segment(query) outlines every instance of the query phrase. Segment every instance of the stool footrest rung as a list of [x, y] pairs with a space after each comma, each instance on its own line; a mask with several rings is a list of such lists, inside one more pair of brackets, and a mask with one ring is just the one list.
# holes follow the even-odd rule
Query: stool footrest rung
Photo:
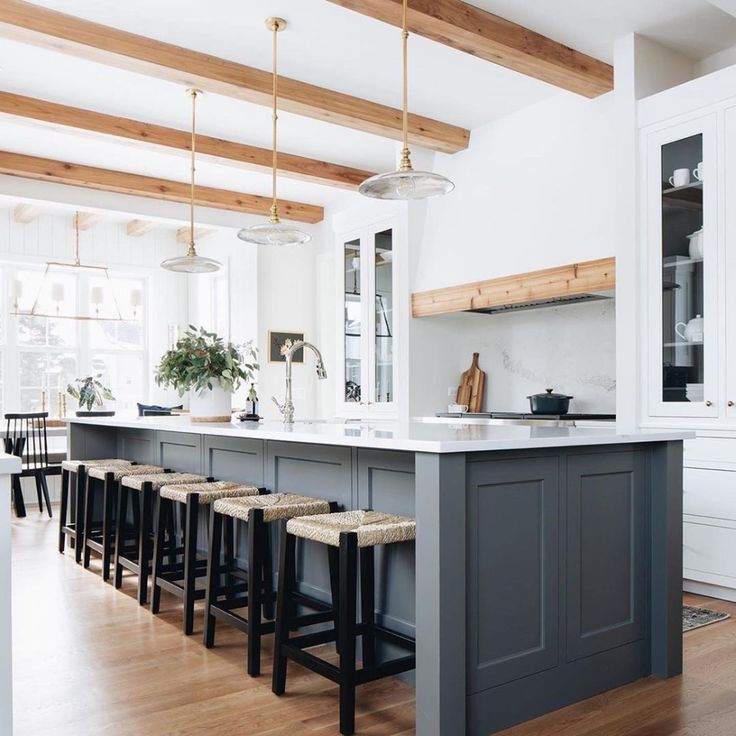
[[[287, 639], [287, 645], [291, 647], [295, 647], [301, 650], [330, 643], [336, 641], [337, 635], [336, 630], [333, 628], [324, 631], [309, 633]], [[301, 620], [298, 622], [301, 624]]]
[[295, 592], [291, 595], [291, 599], [294, 603], [303, 605], [317, 611], [332, 612], [334, 607], [330, 604], [302, 593]]
[[377, 638], [406, 650], [412, 653], [416, 651], [416, 644], [415, 640], [407, 636], [398, 633], [377, 625], [371, 626], [360, 625], [359, 629], [361, 634], [373, 634]]
[[315, 672], [338, 684], [340, 683], [341, 677], [339, 668], [312, 654], [289, 644], [284, 644], [282, 648], [283, 654], [294, 661], [310, 670]]
[[414, 655], [410, 655], [388, 661], [384, 663], [368, 668], [362, 668], [355, 673], [355, 680], [356, 684], [364, 684], [387, 677], [397, 675], [415, 669], [416, 665], [416, 659]]
[[[176, 582], [159, 577], [155, 580], [155, 585], [156, 585], [169, 592], [183, 599], [184, 591], [184, 587]], [[194, 589], [194, 600], [203, 600], [205, 597], [206, 591], [203, 589]]]

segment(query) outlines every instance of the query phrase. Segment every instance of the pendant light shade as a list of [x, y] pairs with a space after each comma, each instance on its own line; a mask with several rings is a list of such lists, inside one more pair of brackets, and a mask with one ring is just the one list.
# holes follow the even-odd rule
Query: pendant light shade
[[286, 28], [287, 23], [283, 18], [269, 17], [265, 23], [267, 28], [272, 34], [272, 63], [273, 67], [272, 98], [272, 202], [269, 218], [267, 222], [244, 228], [238, 232], [238, 238], [248, 243], [259, 245], [295, 245], [307, 243], [311, 240], [311, 236], [298, 228], [281, 222], [278, 212], [277, 187], [277, 132], [278, 110], [277, 37], [279, 32]]
[[403, 0], [402, 11], [403, 112], [402, 117], [403, 147], [400, 166], [396, 171], [375, 175], [361, 183], [358, 190], [360, 194], [372, 198], [388, 200], [414, 200], [430, 198], [446, 194], [454, 190], [454, 183], [445, 177], [437, 173], [413, 170], [408, 143], [408, 47], [407, 10], [408, 0]]
[[195, 274], [216, 272], [221, 269], [221, 264], [217, 261], [208, 257], [200, 256], [196, 253], [194, 216], [196, 139], [196, 101], [199, 91], [191, 88], [188, 92], [192, 98], [191, 157], [190, 202], [190, 240], [187, 255], [166, 259], [160, 264], [163, 269], [173, 272]]

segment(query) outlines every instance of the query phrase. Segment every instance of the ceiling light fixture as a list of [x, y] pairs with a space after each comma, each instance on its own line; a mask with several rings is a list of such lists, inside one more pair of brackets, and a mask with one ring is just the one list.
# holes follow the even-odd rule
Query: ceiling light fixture
[[423, 199], [447, 194], [454, 189], [454, 183], [439, 173], [413, 170], [408, 145], [408, 48], [407, 11], [408, 0], [403, 0], [402, 15], [402, 51], [403, 73], [403, 113], [402, 117], [403, 145], [400, 164], [398, 170], [373, 176], [363, 181], [358, 190], [362, 195], [372, 198], [388, 200], [404, 200]]
[[162, 268], [170, 271], [196, 274], [203, 273], [211, 273], [220, 270], [221, 264], [213, 259], [196, 254], [194, 216], [195, 184], [196, 132], [196, 98], [201, 92], [196, 89], [190, 89], [186, 91], [192, 98], [191, 133], [190, 209], [190, 241], [187, 255], [170, 258], [161, 263]]
[[[46, 317], [84, 321], [124, 321], [110, 278], [107, 267], [81, 264], [79, 253], [80, 228], [79, 223], [80, 215], [77, 211], [74, 217], [75, 239], [75, 259], [73, 263], [47, 261], [39, 287], [30, 310], [24, 310], [19, 307], [24, 285], [19, 281], [15, 282], [14, 308], [10, 313], [15, 316]], [[54, 281], [53, 274], [67, 274], [78, 269], [91, 272], [91, 275], [104, 274], [105, 286], [93, 286], [91, 290], [92, 296], [91, 300], [95, 307], [95, 315], [88, 315], [62, 312], [62, 306], [66, 299], [64, 276], [61, 281]], [[104, 304], [105, 290], [111, 295], [115, 317], [101, 316], [100, 309]]]
[[286, 28], [287, 23], [284, 19], [276, 17], [269, 17], [265, 22], [267, 29], [272, 32], [272, 63], [273, 67], [272, 102], [272, 201], [268, 222], [259, 224], [241, 229], [237, 234], [240, 239], [251, 244], [268, 245], [294, 245], [308, 243], [312, 237], [307, 233], [291, 225], [281, 222], [278, 212], [277, 189], [277, 130], [278, 112], [277, 35]]

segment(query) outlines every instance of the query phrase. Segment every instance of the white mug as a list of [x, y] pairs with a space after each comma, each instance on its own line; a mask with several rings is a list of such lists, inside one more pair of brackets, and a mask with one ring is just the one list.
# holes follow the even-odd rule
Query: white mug
[[703, 181], [704, 176], [703, 162], [701, 161], [693, 171], [694, 177], [699, 181]]
[[687, 168], [674, 169], [673, 175], [668, 179], [671, 186], [676, 188], [688, 185], [690, 183], [691, 171]]

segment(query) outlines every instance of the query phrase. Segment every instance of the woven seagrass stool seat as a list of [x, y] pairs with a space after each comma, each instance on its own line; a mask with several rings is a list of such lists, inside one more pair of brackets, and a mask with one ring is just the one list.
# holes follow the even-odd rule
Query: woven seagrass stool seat
[[[115, 525], [114, 586], [119, 589], [122, 584], [122, 576], [124, 568], [134, 573], [138, 579], [137, 599], [140, 605], [144, 605], [148, 598], [148, 586], [153, 552], [154, 508], [154, 498], [163, 486], [183, 483], [206, 482], [207, 478], [198, 474], [167, 472], [155, 469], [151, 472], [133, 473], [122, 474], [119, 481], [118, 502]], [[132, 493], [133, 524], [128, 526], [128, 500]], [[174, 518], [165, 519], [170, 535], [174, 534]]]
[[[151, 609], [154, 614], [159, 613], [162, 588], [183, 599], [183, 632], [188, 636], [193, 630], [195, 600], [204, 599], [205, 590], [196, 588], [197, 579], [206, 577], [206, 558], [197, 559], [198, 523], [200, 505], [208, 509], [214, 501], [224, 498], [236, 498], [260, 495], [260, 490], [257, 486], [228, 481], [203, 482], [165, 485], [159, 490], [157, 502], [153, 560]], [[166, 536], [165, 519], [175, 516], [176, 503], [183, 512], [182, 534], [183, 542], [180, 546], [176, 537]], [[163, 563], [164, 553], [167, 557], [167, 565]]]
[[105, 459], [77, 460], [63, 460], [61, 464], [61, 491], [58, 548], [60, 553], [64, 553], [67, 536], [75, 553], [75, 559], [77, 563], [81, 562], [83, 547], [84, 525], [84, 495], [86, 479], [86, 469], [96, 465], [119, 465], [132, 466], [132, 461], [114, 458]]
[[[247, 671], [252, 677], [260, 674], [261, 637], [275, 630], [273, 618], [274, 594], [270, 523], [307, 514], [329, 513], [333, 508], [329, 501], [291, 493], [268, 493], [256, 496], [222, 499], [214, 501], [210, 516], [210, 531], [205, 612], [204, 643], [207, 648], [214, 646], [216, 620], [221, 620], [248, 634]], [[235, 522], [246, 522], [248, 533], [248, 559], [247, 570], [239, 569], [232, 554]], [[333, 619], [328, 606], [312, 598], [300, 596], [298, 602], [316, 613], [311, 614], [312, 623], [321, 623]], [[221, 558], [223, 530], [225, 539], [225, 557], [223, 565]], [[248, 609], [245, 616], [238, 614], [236, 609]]]
[[[95, 551], [102, 555], [102, 575], [104, 582], [110, 579], [110, 567], [114, 546], [115, 512], [115, 500], [119, 493], [119, 483], [124, 474], [164, 472], [163, 468], [151, 465], [124, 464], [116, 460], [109, 464], [95, 464], [86, 468], [84, 502], [83, 563], [85, 568], [89, 568], [91, 551]], [[101, 509], [101, 522], [94, 522], [95, 505]]]
[[[348, 736], [354, 733], [356, 689], [358, 685], [415, 669], [415, 640], [375, 624], [375, 603], [374, 546], [410, 542], [416, 538], [416, 528], [414, 519], [380, 512], [359, 510], [325, 515], [306, 516], [282, 522], [279, 568], [272, 691], [279, 696], [285, 692], [288, 659], [293, 660], [339, 685], [340, 733]], [[338, 584], [332, 586], [334, 629], [290, 637], [290, 632], [305, 626], [305, 617], [296, 613], [296, 538], [327, 545], [331, 569], [331, 580], [338, 579]], [[407, 655], [378, 663], [376, 655], [376, 639], [406, 651]], [[335, 641], [340, 663], [336, 666], [306, 650]], [[359, 558], [362, 620], [358, 624], [356, 605]], [[358, 636], [362, 639], [363, 660], [360, 669], [356, 665], [356, 647]]]

